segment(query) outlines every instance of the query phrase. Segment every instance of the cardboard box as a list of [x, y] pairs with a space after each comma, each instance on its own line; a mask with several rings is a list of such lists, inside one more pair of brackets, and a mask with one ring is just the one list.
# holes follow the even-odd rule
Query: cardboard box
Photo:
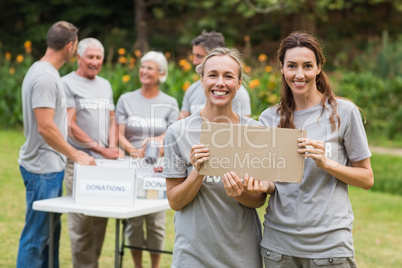
[[304, 157], [297, 152], [298, 146], [298, 138], [306, 137], [306, 130], [277, 128], [257, 126], [204, 122], [202, 121], [200, 142], [209, 147], [210, 159], [203, 163], [200, 170], [200, 175], [221, 176], [229, 171], [233, 171], [242, 179], [246, 173], [256, 179], [283, 182], [293, 182], [300, 183], [303, 177], [304, 165]]
[[121, 160], [96, 159], [97, 166], [86, 166], [75, 164], [74, 174], [73, 197], [76, 203], [90, 205], [108, 205], [131, 206], [135, 205], [135, 199], [140, 198], [157, 199], [166, 198], [166, 186], [164, 178], [162, 178], [161, 173], [154, 173], [154, 167], [160, 165], [163, 160], [159, 158], [157, 163], [152, 165], [145, 162], [144, 159], [134, 159], [127, 157]]
[[136, 197], [139, 199], [166, 199], [166, 181], [164, 176], [162, 172], [156, 172], [157, 167], [163, 167], [163, 158], [158, 158], [156, 163], [152, 164], [148, 163], [143, 159], [130, 159], [130, 167], [137, 169], [137, 182], [136, 184], [137, 188], [137, 192]]
[[74, 174], [73, 197], [76, 203], [88, 205], [107, 205], [130, 206], [135, 205], [136, 193], [136, 169], [129, 168], [129, 166], [117, 160], [113, 160], [116, 162], [105, 162], [101, 161], [96, 161], [97, 165], [95, 166], [88, 166], [76, 164], [75, 163]]

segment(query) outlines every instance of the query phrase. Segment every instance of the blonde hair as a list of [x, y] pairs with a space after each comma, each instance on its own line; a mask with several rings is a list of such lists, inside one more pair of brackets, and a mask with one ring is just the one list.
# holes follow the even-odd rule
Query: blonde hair
[[230, 57], [238, 63], [239, 75], [239, 80], [243, 78], [244, 76], [243, 65], [243, 61], [242, 57], [240, 53], [237, 49], [233, 48], [219, 47], [210, 51], [201, 64], [196, 67], [196, 70], [198, 74], [202, 77], [203, 77], [205, 64], [209, 59], [215, 56], [228, 56]]

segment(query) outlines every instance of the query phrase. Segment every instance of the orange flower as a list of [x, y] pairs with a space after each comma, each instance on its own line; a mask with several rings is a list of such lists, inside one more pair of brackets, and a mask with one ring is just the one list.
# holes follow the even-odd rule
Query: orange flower
[[134, 51], [134, 55], [138, 58], [141, 57], [141, 51], [137, 49]]
[[200, 76], [197, 74], [193, 74], [192, 77], [193, 82], [194, 82], [200, 79]]
[[245, 37], [244, 35], [244, 41], [246, 42], [250, 42], [250, 38], [247, 34]]
[[250, 66], [246, 66], [244, 69], [244, 72], [247, 74], [251, 73], [252, 70]]
[[183, 67], [184, 66], [188, 63], [186, 59], [181, 59], [179, 62], [179, 66]]
[[126, 82], [130, 81], [130, 76], [129, 75], [125, 75], [122, 77], [122, 81], [125, 83], [128, 83]]
[[186, 80], [182, 87], [183, 91], [187, 91], [188, 88], [191, 84], [191, 82], [187, 80]]
[[118, 62], [122, 64], [126, 64], [127, 62], [127, 58], [123, 56], [121, 56], [118, 58]]
[[12, 56], [11, 52], [7, 51], [6, 53], [5, 51], [5, 59], [9, 61], [9, 59], [10, 61]]
[[129, 59], [129, 67], [130, 69], [134, 69], [136, 60], [134, 60], [136, 59], [132, 57], [130, 58]]
[[32, 45], [31, 41], [28, 40], [24, 42], [24, 46], [25, 48], [29, 47], [33, 46]]
[[250, 89], [254, 89], [260, 85], [260, 81], [258, 79], [254, 79], [250, 81], [249, 84]]
[[125, 55], [126, 51], [124, 48], [119, 48], [117, 52], [118, 52], [118, 54], [122, 56]]
[[183, 66], [182, 67], [183, 71], [188, 72], [191, 68], [192, 67], [190, 63], [188, 62]]
[[13, 67], [11, 67], [9, 71], [9, 74], [12, 75], [15, 73], [15, 68]]
[[164, 54], [167, 60], [168, 59], [171, 57], [171, 53], [169, 52], [165, 52], [165, 54]]
[[269, 66], [266, 66], [264, 70], [265, 70], [266, 73], [268, 73], [272, 72], [272, 67], [268, 65]]
[[27, 40], [29, 41], [25, 41], [24, 44], [25, 51], [28, 53], [31, 53], [32, 51], [32, 45], [31, 41]]
[[264, 62], [267, 61], [268, 58], [266, 54], [260, 54], [258, 58], [259, 63], [260, 62]]
[[23, 55], [19, 54], [18, 56], [17, 54], [16, 61], [19, 63], [21, 63], [24, 59]]

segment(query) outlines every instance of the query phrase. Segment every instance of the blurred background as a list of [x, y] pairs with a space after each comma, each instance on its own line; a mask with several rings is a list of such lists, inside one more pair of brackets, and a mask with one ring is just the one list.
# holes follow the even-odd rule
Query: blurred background
[[[84, 1], [62, 0], [0, 1], [0, 73], [0, 127], [13, 127], [22, 125], [21, 107], [19, 93], [20, 85], [27, 68], [44, 54], [46, 47], [46, 31], [57, 20], [67, 20], [80, 28], [79, 38], [92, 37], [98, 38], [105, 46], [105, 67], [102, 75], [111, 81], [115, 92], [115, 100], [124, 92], [138, 88], [137, 62], [143, 53], [152, 50], [164, 52], [170, 63], [169, 81], [161, 87], [169, 94], [177, 98], [180, 105], [184, 92], [193, 81], [198, 79], [191, 64], [191, 40], [205, 30], [223, 32], [228, 47], [237, 47], [244, 55], [247, 73], [251, 79], [246, 84], [252, 99], [252, 113], [255, 118], [267, 107], [277, 103], [280, 83], [276, 53], [280, 40], [296, 29], [311, 32], [323, 43], [327, 61], [325, 69], [330, 75], [334, 89], [337, 94], [351, 99], [364, 110], [367, 121], [366, 127], [372, 144], [402, 147], [402, 107], [398, 107], [402, 100], [402, 35], [400, 31], [402, 24], [402, 2], [398, 0], [229, 0], [222, 1], [206, 0], [122, 0], [116, 1], [100, 0]], [[75, 62], [60, 69], [62, 75], [76, 68]]]

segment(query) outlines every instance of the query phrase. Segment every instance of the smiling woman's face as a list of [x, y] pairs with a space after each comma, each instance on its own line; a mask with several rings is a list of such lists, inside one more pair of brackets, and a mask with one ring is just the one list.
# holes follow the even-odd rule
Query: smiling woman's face
[[296, 47], [287, 50], [285, 54], [284, 61], [281, 71], [287, 83], [291, 90], [293, 95], [302, 95], [311, 93], [317, 91], [316, 82], [316, 77], [321, 71], [321, 67], [317, 65], [317, 61], [314, 52], [308, 48], [304, 47]]
[[223, 56], [214, 56], [210, 58], [205, 62], [203, 76], [201, 80], [204, 87], [204, 91], [208, 101], [213, 105], [223, 106], [231, 103], [232, 100], [235, 96], [238, 89], [240, 88], [242, 80], [239, 77], [239, 67], [237, 62], [229, 56], [225, 55]]
[[146, 61], [142, 63], [140, 67], [139, 74], [141, 84], [146, 85], [156, 85], [159, 83], [159, 79], [161, 75], [159, 69], [158, 64], [154, 61]]

